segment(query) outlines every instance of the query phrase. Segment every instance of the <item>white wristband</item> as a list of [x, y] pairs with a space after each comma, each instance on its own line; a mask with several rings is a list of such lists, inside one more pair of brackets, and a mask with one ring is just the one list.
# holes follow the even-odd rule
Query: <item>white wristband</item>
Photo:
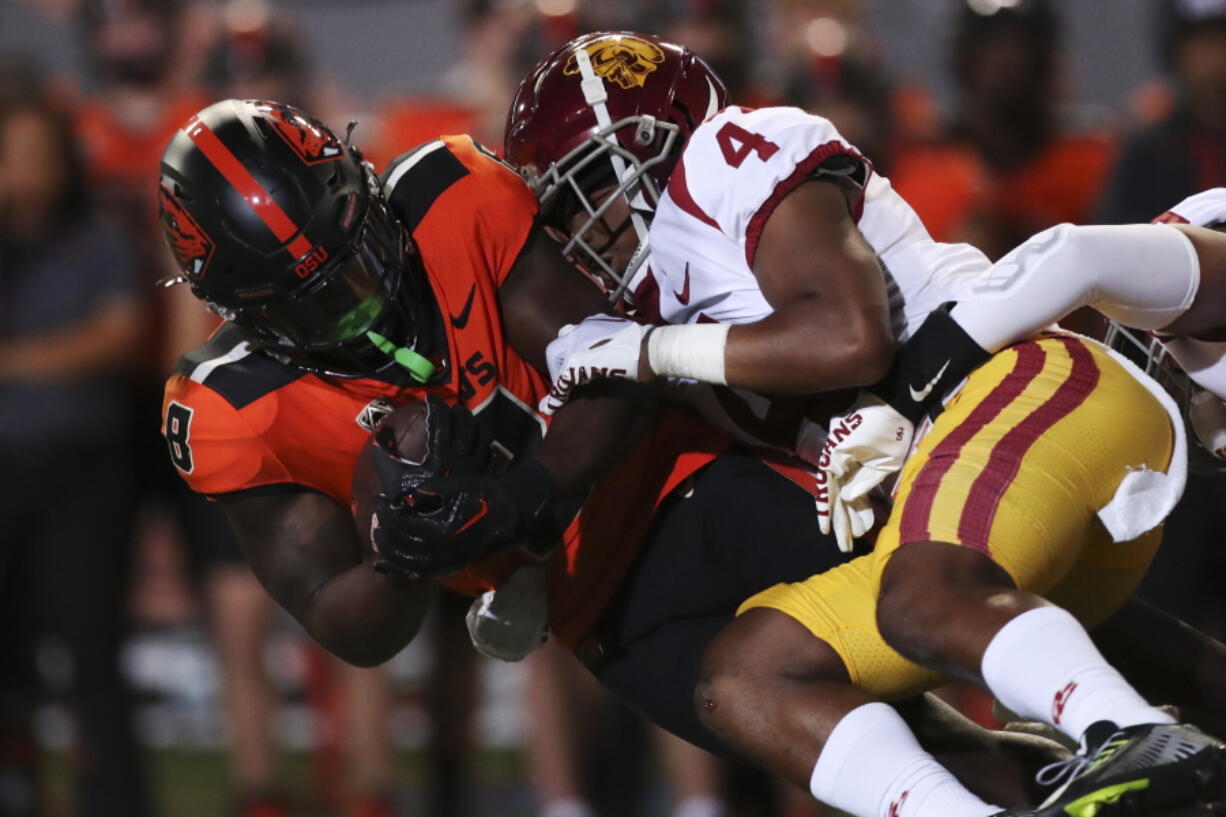
[[648, 362], [655, 374], [662, 377], [690, 378], [703, 382], [726, 386], [725, 365], [725, 350], [730, 324], [694, 324], [658, 327], [652, 330], [648, 338]]

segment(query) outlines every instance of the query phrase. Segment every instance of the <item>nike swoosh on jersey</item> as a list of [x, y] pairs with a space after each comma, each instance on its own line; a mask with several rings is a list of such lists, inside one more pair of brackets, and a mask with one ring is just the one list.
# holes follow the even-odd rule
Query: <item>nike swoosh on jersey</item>
[[947, 360], [938, 373], [921, 391], [912, 386], [908, 386], [912, 400], [917, 403], [921, 402], [928, 397], [945, 372], [951, 361]]
[[690, 281], [689, 264], [686, 262], [684, 273], [684, 279], [683, 286], [680, 292], [674, 290], [674, 295], [681, 305], [688, 305], [690, 298]]
[[451, 315], [451, 320], [454, 327], [458, 330], [464, 329], [468, 322], [475, 294], [475, 284], [471, 287], [463, 308], [458, 315]]

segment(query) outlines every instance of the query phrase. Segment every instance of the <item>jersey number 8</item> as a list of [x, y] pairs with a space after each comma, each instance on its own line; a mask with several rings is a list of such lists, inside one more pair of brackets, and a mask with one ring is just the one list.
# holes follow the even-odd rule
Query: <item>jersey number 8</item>
[[184, 473], [191, 473], [193, 469], [193, 463], [191, 449], [188, 443], [190, 431], [190, 424], [193, 414], [192, 409], [173, 401], [167, 406], [166, 415], [165, 436], [168, 446], [171, 459], [175, 466]]

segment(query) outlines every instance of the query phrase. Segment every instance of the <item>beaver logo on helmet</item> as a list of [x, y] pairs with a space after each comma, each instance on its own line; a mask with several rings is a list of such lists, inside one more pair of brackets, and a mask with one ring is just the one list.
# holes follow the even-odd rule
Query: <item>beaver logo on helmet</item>
[[[648, 77], [666, 59], [663, 51], [653, 43], [633, 36], [602, 37], [583, 47], [590, 59], [594, 73], [607, 82], [615, 83], [624, 90], [644, 86]], [[580, 74], [576, 56], [572, 53], [564, 68], [564, 75]]]
[[318, 122], [297, 110], [273, 103], [263, 103], [259, 107], [262, 112], [267, 114], [273, 127], [301, 159], [308, 165], [339, 159], [344, 155], [344, 150], [336, 136]]
[[187, 276], [193, 279], [199, 279], [203, 277], [216, 246], [186, 210], [163, 185], [159, 190], [161, 209], [161, 219], [170, 246], [181, 268]]

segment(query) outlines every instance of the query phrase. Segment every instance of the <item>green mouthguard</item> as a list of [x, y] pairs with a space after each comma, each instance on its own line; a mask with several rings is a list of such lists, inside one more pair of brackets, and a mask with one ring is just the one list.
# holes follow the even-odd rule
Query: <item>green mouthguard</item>
[[435, 366], [427, 359], [411, 349], [397, 346], [381, 335], [373, 331], [366, 331], [366, 336], [378, 349], [391, 357], [398, 364], [410, 372], [412, 378], [421, 383], [426, 383], [435, 371]]

